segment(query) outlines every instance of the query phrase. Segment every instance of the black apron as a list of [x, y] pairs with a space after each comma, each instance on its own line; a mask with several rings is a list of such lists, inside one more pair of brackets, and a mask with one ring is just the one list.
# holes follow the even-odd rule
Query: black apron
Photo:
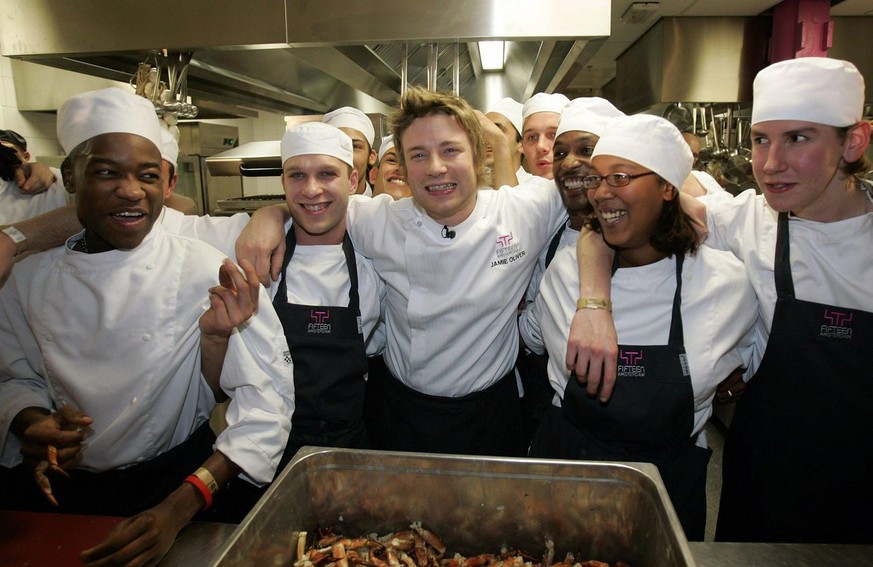
[[761, 364], [736, 408], [725, 445], [723, 467], [724, 477], [716, 539], [723, 541], [744, 541], [873, 544], [873, 446], [870, 439], [873, 417], [873, 313], [795, 299], [789, 249], [789, 222], [786, 212], [779, 215], [774, 272], [777, 296], [772, 328]]
[[525, 454], [520, 414], [521, 407], [515, 373], [511, 371], [488, 388], [459, 397], [433, 396], [416, 391], [402, 383], [389, 373], [380, 377], [370, 376], [367, 395], [372, 402], [373, 421], [368, 423], [368, 432], [374, 448], [388, 450], [435, 453], [506, 456], [521, 456]]
[[553, 406], [542, 433], [538, 432], [532, 452], [535, 456], [556, 456], [563, 458], [591, 460], [649, 462], [657, 466], [687, 536], [691, 540], [703, 540], [706, 512], [706, 469], [712, 450], [696, 446], [692, 434], [694, 422], [694, 396], [684, 346], [684, 336], [681, 312], [681, 278], [684, 256], [676, 255], [676, 289], [673, 301], [668, 345], [619, 345], [618, 375], [613, 393], [608, 403], [601, 403], [597, 397], [589, 397], [584, 386], [572, 374], [564, 391], [563, 410]]
[[283, 469], [300, 447], [306, 445], [351, 448], [363, 448], [367, 445], [363, 418], [364, 397], [368, 362], [360, 322], [360, 307], [355, 253], [348, 235], [344, 235], [342, 246], [350, 278], [349, 306], [345, 307], [290, 304], [287, 299], [285, 275], [296, 246], [296, 240], [293, 228], [286, 234], [286, 249], [278, 291], [272, 303], [282, 323], [293, 363], [295, 394], [295, 408], [292, 418], [292, 429], [277, 474]]

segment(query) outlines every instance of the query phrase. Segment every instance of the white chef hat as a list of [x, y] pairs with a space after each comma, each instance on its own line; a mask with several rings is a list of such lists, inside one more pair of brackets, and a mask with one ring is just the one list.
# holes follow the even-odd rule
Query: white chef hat
[[380, 147], [378, 153], [378, 157], [377, 164], [380, 163], [385, 154], [391, 149], [395, 147], [394, 139], [392, 135], [382, 137]]
[[151, 141], [157, 148], [161, 147], [161, 128], [153, 105], [147, 99], [118, 88], [113, 87], [99, 90], [85, 92], [74, 96], [65, 101], [57, 111], [57, 135], [62, 148], [68, 154], [80, 144], [98, 135], [109, 133], [129, 133], [139, 135]]
[[322, 122], [340, 128], [345, 127], [355, 129], [362, 133], [369, 142], [371, 149], [375, 142], [375, 130], [372, 122], [366, 114], [359, 110], [353, 107], [346, 106], [339, 108], [324, 115]]
[[601, 137], [604, 128], [610, 119], [625, 115], [610, 102], [600, 97], [580, 97], [569, 102], [562, 111], [559, 125], [556, 132], [556, 136], [569, 131], [578, 131], [589, 132]]
[[560, 114], [563, 108], [570, 101], [565, 95], [558, 93], [551, 94], [547, 93], [537, 93], [523, 104], [523, 120], [526, 120], [530, 115], [540, 112], [551, 112]]
[[161, 143], [160, 147], [162, 159], [169, 162], [175, 169], [177, 166], [178, 157], [179, 151], [179, 145], [174, 135], [167, 129], [162, 127], [160, 130], [161, 139]]
[[607, 155], [619, 157], [636, 163], [656, 173], [675, 187], [680, 188], [692, 169], [693, 156], [689, 147], [677, 127], [667, 120], [658, 116], [646, 114], [616, 117], [610, 120], [595, 147], [592, 156]]
[[811, 122], [838, 127], [845, 127], [855, 124], [862, 118], [865, 92], [864, 78], [851, 62], [821, 57], [804, 57], [778, 62], [760, 71], [754, 80], [753, 95], [752, 124], [774, 120], [795, 120]]
[[509, 97], [505, 97], [490, 106], [486, 113], [499, 113], [508, 119], [513, 125], [519, 135], [523, 132], [523, 104]]
[[301, 155], [326, 155], [336, 157], [353, 168], [353, 146], [351, 138], [336, 127], [321, 122], [306, 122], [286, 130], [280, 144], [281, 161], [283, 165], [289, 158]]

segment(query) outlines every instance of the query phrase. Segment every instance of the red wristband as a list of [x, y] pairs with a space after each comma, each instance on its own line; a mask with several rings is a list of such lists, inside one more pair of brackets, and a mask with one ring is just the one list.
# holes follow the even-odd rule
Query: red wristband
[[201, 510], [206, 510], [211, 507], [213, 500], [212, 494], [204, 482], [196, 476], [192, 474], [187, 477], [184, 481], [195, 487], [200, 493], [204, 499], [205, 503]]

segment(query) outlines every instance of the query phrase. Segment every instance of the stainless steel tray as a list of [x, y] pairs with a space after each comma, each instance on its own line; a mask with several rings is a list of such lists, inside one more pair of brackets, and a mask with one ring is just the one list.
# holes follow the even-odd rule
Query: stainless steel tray
[[577, 560], [596, 559], [612, 563], [622, 560], [634, 567], [695, 565], [686, 540], [656, 468], [649, 464], [495, 458], [315, 448], [303, 448], [243, 522], [239, 525], [220, 553], [217, 565], [292, 565], [298, 532], [334, 526], [335, 532], [353, 537], [373, 533], [384, 534], [409, 528], [411, 521], [419, 521], [442, 538], [451, 553], [470, 555], [498, 551], [505, 546], [542, 556], [547, 536], [554, 541], [557, 561], [568, 552], [575, 552]]

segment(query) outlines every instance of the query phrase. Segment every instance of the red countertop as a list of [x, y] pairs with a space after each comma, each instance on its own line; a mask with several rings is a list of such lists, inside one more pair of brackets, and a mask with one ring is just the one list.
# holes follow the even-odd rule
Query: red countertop
[[61, 566], [81, 564], [78, 557], [80, 552], [101, 542], [116, 525], [125, 518], [29, 512], [21, 512], [0, 510], [0, 557], [3, 565], [11, 567], [53, 565]]

